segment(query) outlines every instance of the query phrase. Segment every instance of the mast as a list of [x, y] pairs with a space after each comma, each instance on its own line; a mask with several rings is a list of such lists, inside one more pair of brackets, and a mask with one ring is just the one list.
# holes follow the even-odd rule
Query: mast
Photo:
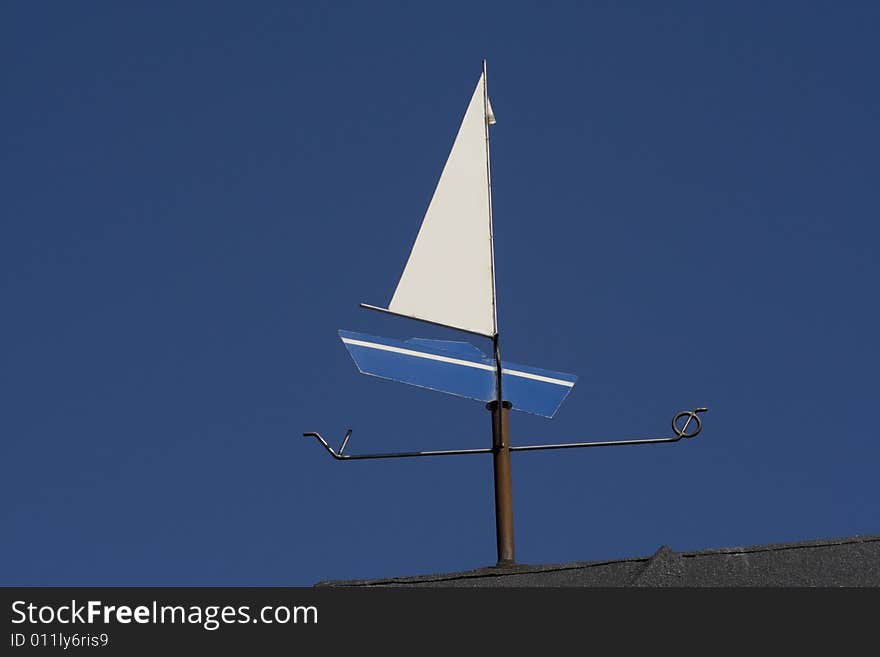
[[[492, 305], [494, 332], [493, 341], [498, 337], [497, 300], [495, 277], [494, 238], [492, 203], [491, 172], [489, 137], [489, 110], [487, 68], [487, 62], [485, 58], [482, 63], [483, 71], [483, 95], [486, 161], [488, 209], [488, 218], [490, 253], [490, 259], [492, 290]], [[500, 390], [500, 375], [498, 385]]]
[[491, 173], [489, 139], [489, 109], [487, 71], [487, 61], [483, 59], [483, 92], [489, 222], [489, 235], [491, 258], [492, 297], [494, 325], [495, 331], [492, 337], [495, 363], [496, 393], [495, 400], [486, 404], [491, 413], [492, 425], [492, 443], [496, 526], [497, 566], [513, 565], [515, 561], [509, 433], [508, 427], [510, 403], [503, 400], [502, 381], [502, 365], [500, 349], [500, 335], [497, 316], [497, 297], [495, 281], [494, 238], [492, 207]]

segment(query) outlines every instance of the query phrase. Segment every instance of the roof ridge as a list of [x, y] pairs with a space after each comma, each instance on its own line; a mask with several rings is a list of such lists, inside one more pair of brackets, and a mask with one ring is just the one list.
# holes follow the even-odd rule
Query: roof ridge
[[458, 572], [353, 580], [322, 580], [314, 586], [345, 586], [349, 587], [430, 585], [465, 580], [472, 580], [475, 586], [482, 586], [479, 581], [512, 576], [550, 574], [581, 570], [590, 570], [623, 564], [635, 564], [625, 570], [629, 575], [628, 586], [649, 586], [681, 581], [686, 574], [685, 559], [726, 555], [741, 555], [818, 549], [849, 545], [873, 545], [880, 542], [879, 534], [774, 544], [756, 545], [744, 547], [720, 548], [696, 551], [674, 551], [667, 545], [662, 545], [653, 555], [596, 561], [569, 562], [558, 564], [536, 565], [490, 566]]
[[829, 539], [819, 539], [807, 541], [749, 546], [745, 547], [718, 548], [678, 553], [684, 558], [690, 558], [723, 554], [747, 554], [763, 552], [772, 552], [790, 550], [823, 548], [860, 543], [867, 543], [880, 542], [880, 535], [867, 535], [843, 538]]

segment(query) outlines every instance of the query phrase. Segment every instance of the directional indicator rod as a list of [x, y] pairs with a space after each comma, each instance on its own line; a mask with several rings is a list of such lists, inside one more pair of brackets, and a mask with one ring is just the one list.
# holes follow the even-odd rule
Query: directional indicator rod
[[[702, 431], [702, 422], [699, 415], [708, 411], [706, 407], [699, 407], [692, 410], [679, 412], [674, 417], [672, 423], [673, 436], [667, 437], [608, 441], [510, 446], [509, 452], [598, 447], [669, 443], [679, 442], [682, 438], [688, 439], [696, 437]], [[339, 460], [356, 460], [434, 456], [446, 456], [495, 453], [495, 448], [489, 448], [401, 452], [365, 454], [345, 454], [344, 451], [353, 432], [349, 428], [338, 451], [334, 450], [318, 432], [305, 432], [303, 437], [315, 437], [333, 458]]]

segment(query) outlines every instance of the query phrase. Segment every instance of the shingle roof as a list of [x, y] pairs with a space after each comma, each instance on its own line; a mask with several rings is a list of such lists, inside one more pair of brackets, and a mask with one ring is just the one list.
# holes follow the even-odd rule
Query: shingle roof
[[792, 543], [718, 549], [692, 552], [675, 552], [665, 545], [650, 557], [537, 566], [490, 567], [456, 573], [364, 580], [318, 582], [317, 586], [522, 587], [674, 587], [737, 586], [869, 587], [880, 586], [880, 534]]

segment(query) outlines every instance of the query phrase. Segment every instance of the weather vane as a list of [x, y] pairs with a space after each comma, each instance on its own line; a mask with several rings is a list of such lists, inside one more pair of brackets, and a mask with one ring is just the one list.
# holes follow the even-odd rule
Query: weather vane
[[467, 342], [414, 338], [404, 341], [341, 330], [339, 336], [362, 373], [485, 402], [492, 418], [492, 444], [490, 448], [360, 454], [344, 453], [353, 430], [348, 430], [337, 452], [318, 432], [307, 432], [302, 435], [316, 438], [334, 458], [341, 461], [391, 458], [493, 454], [498, 566], [515, 564], [510, 463], [510, 452], [669, 443], [696, 436], [702, 429], [700, 414], [708, 409], [701, 407], [677, 413], [672, 420], [672, 437], [512, 446], [509, 440], [509, 409], [552, 418], [578, 379], [575, 375], [507, 362], [501, 359], [495, 287], [489, 128], [495, 121], [487, 90], [486, 61], [403, 272], [387, 309], [361, 303], [361, 307], [482, 336], [492, 341], [492, 357]]

